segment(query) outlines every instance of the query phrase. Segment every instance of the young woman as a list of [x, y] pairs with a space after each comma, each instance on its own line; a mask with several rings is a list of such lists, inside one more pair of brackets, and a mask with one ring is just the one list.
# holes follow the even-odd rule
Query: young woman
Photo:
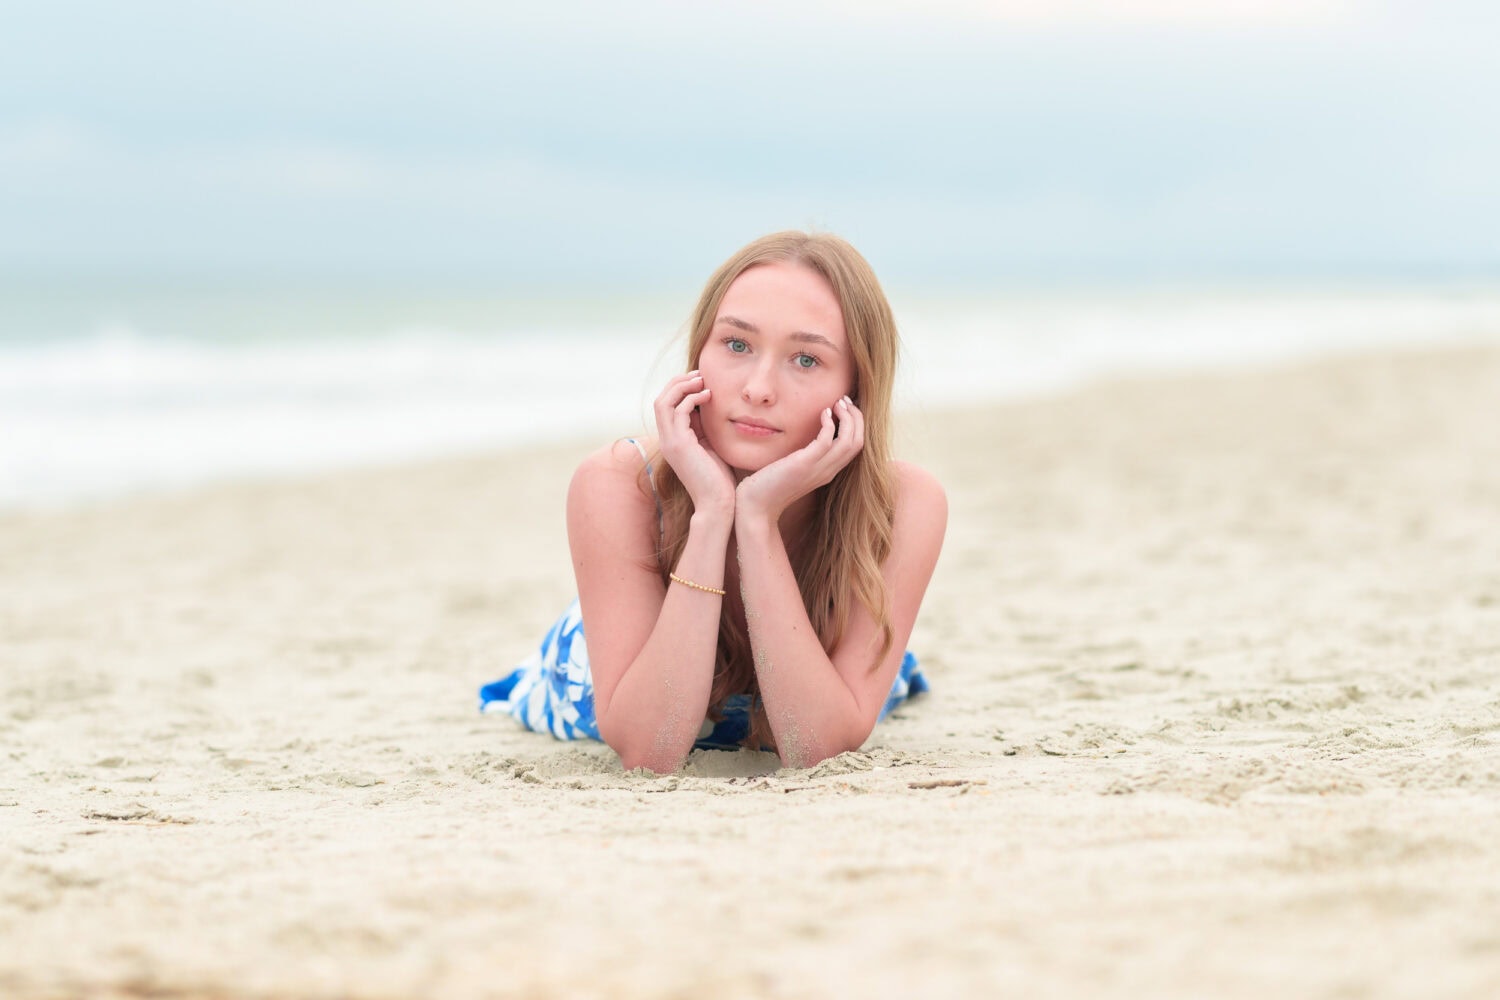
[[481, 692], [481, 705], [563, 738], [600, 738], [618, 753], [624, 767], [675, 772], [695, 746], [774, 748], [786, 766], [805, 767], [864, 744], [879, 717], [927, 685], [906, 645], [941, 548], [947, 515], [944, 491], [930, 473], [890, 457], [890, 405], [898, 342], [891, 310], [870, 267], [852, 245], [832, 235], [779, 232], [754, 241], [711, 276], [693, 315], [686, 373], [671, 379], [655, 402], [656, 439], [621, 439], [584, 459], [568, 490], [567, 523], [579, 596], [530, 660]]

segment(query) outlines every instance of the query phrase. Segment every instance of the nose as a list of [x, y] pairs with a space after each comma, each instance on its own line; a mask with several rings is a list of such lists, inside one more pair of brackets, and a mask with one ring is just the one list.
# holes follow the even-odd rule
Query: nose
[[770, 405], [775, 402], [776, 394], [774, 363], [768, 359], [767, 361], [757, 364], [749, 374], [742, 387], [741, 395], [746, 402], [755, 405]]

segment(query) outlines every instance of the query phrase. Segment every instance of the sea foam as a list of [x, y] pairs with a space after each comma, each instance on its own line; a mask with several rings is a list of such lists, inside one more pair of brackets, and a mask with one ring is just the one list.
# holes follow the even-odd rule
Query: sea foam
[[[272, 336], [215, 339], [114, 321], [72, 334], [0, 337], [0, 507], [40, 506], [237, 477], [292, 473], [441, 456], [595, 434], [602, 438], [651, 428], [650, 403], [669, 374], [681, 369], [681, 348], [659, 324], [599, 319], [554, 333], [543, 323], [488, 331], [413, 324], [390, 330], [298, 328], [294, 312]], [[1330, 352], [1472, 340], [1500, 342], [1500, 291], [1399, 290], [1350, 292], [1057, 292], [976, 297], [894, 297], [905, 348], [896, 396], [898, 408], [930, 410], [953, 404], [1050, 392], [1100, 375], [1260, 364]]]

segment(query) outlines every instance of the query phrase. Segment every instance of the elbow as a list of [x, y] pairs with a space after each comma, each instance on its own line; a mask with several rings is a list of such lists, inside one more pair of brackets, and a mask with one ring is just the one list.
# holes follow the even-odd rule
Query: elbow
[[825, 739], [811, 739], [788, 747], [781, 755], [784, 764], [789, 767], [800, 768], [809, 768], [847, 752], [859, 750], [865, 743], [873, 727], [863, 727], [856, 725], [837, 734], [831, 734]]
[[633, 733], [617, 733], [606, 727], [601, 719], [600, 734], [606, 744], [617, 753], [624, 771], [644, 769], [659, 774], [671, 774], [680, 770], [685, 763], [692, 746], [672, 747], [659, 734], [652, 738], [642, 738], [650, 734]]
[[657, 752], [644, 752], [615, 748], [624, 771], [646, 770], [659, 775], [673, 774], [681, 769], [686, 759], [686, 754], [677, 755]]

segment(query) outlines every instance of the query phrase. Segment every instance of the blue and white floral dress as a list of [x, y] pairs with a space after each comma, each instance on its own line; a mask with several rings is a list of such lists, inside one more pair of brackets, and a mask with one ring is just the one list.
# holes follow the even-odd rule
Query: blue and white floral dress
[[[550, 733], [560, 740], [601, 739], [595, 711], [593, 683], [579, 602], [576, 597], [545, 635], [538, 650], [507, 675], [479, 689], [479, 708], [485, 713], [509, 713], [531, 730]], [[700, 749], [737, 749], [749, 733], [751, 697], [743, 694], [729, 697], [723, 707], [720, 722], [705, 719], [695, 746]], [[930, 690], [927, 681], [911, 651], [906, 651], [879, 719], [883, 719], [890, 711], [913, 695]], [[649, 479], [653, 473], [643, 446], [634, 439], [628, 439], [641, 453]]]

